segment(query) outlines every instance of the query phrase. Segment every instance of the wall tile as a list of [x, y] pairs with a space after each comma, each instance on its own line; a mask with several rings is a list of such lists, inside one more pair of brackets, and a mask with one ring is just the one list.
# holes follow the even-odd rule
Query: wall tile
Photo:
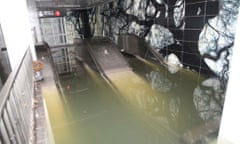
[[172, 18], [168, 18], [168, 28], [176, 28], [176, 26], [174, 22], [174, 19]]
[[199, 3], [207, 1], [208, 0], [185, 0], [186, 3], [190, 4]]
[[186, 8], [185, 15], [186, 17], [191, 16], [200, 16], [204, 15], [205, 9], [205, 2], [201, 2], [199, 3], [194, 3], [186, 4]]
[[209, 1], [208, 3], [207, 1], [206, 8], [206, 15], [217, 15], [219, 11], [219, 2], [217, 1]]
[[183, 35], [184, 37], [183, 32], [182, 30], [169, 28], [169, 29], [173, 34], [175, 39], [178, 40], [183, 40], [184, 39]]
[[198, 42], [183, 41], [182, 43], [183, 43], [184, 48], [184, 52], [191, 53], [195, 54], [198, 53]]
[[198, 16], [196, 17], [185, 17], [185, 21], [186, 25], [185, 24], [185, 29], [197, 29], [201, 30], [203, 28], [204, 22], [204, 16]]
[[160, 24], [165, 27], [168, 27], [168, 19], [164, 18], [165, 19], [161, 18], [158, 18], [160, 19], [156, 19], [155, 22], [155, 23]]
[[196, 41], [196, 43], [199, 39], [199, 35], [201, 32], [201, 30], [185, 30], [184, 33], [184, 40], [187, 41]]

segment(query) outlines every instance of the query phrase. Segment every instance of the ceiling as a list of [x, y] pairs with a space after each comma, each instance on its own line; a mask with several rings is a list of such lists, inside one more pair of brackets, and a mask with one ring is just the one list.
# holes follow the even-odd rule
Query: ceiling
[[103, 3], [108, 3], [115, 0], [46, 0], [37, 0], [36, 2], [36, 6], [38, 10], [54, 9], [58, 8], [63, 9], [85, 9], [94, 7], [98, 5], [105, 4]]

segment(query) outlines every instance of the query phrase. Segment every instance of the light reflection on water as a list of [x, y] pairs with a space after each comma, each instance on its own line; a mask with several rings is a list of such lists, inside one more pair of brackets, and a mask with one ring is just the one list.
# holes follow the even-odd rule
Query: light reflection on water
[[[222, 105], [224, 98], [224, 90], [221, 90], [221, 84], [217, 82], [217, 79], [212, 78], [208, 79], [190, 71], [182, 70], [175, 74], [170, 74], [167, 70], [148, 61], [141, 61], [133, 58], [128, 60], [134, 71], [127, 71], [109, 74], [107, 76], [118, 92], [117, 95], [96, 72], [86, 65], [80, 68], [74, 75], [67, 77], [61, 77], [61, 82], [64, 88], [68, 85], [72, 86], [70, 90], [65, 89], [64, 92], [69, 106], [68, 111], [71, 116], [67, 118], [70, 124], [67, 129], [70, 130], [75, 140], [69, 140], [73, 143], [85, 144], [104, 143], [137, 143], [141, 144], [148, 143], [157, 144], [162, 143], [166, 144], [171, 143], [180, 143], [179, 139], [183, 138], [186, 141], [193, 141], [197, 142], [200, 138], [199, 135], [205, 135], [209, 129], [214, 129], [213, 132], [218, 128], [218, 123], [212, 126], [206, 128], [201, 126], [206, 123], [211, 125], [211, 120], [217, 120], [221, 117]], [[65, 128], [63, 128], [55, 133], [55, 137], [63, 137]]]
[[[52, 131], [52, 133], [56, 136], [57, 134], [57, 137], [54, 138], [57, 139], [61, 141], [68, 141], [65, 139], [73, 139], [72, 135], [72, 131], [68, 128], [68, 116], [66, 107], [64, 106], [65, 100], [60, 97], [56, 87], [54, 84], [50, 84], [52, 85], [44, 86], [42, 88], [42, 95], [43, 95], [46, 102], [47, 109], [49, 118], [50, 119], [51, 129], [49, 132]], [[64, 127], [65, 134], [64, 132], [64, 134], [59, 130]]]
[[[189, 132], [195, 135], [195, 140], [199, 139], [199, 135], [209, 135], [209, 133], [214, 134], [216, 137], [218, 130], [224, 101], [225, 91], [224, 87], [221, 83], [217, 78], [210, 77], [210, 78], [202, 76], [197, 73], [186, 70], [180, 70], [177, 74], [172, 74], [165, 69], [161, 67], [156, 66], [150, 62], [145, 60], [140, 62], [147, 64], [143, 67], [140, 67], [141, 63], [140, 65], [135, 59], [130, 59], [129, 61], [135, 69], [133, 70], [145, 77], [153, 90], [158, 91], [157, 99], [152, 101], [157, 102], [156, 107], [152, 107], [151, 112], [150, 111], [151, 116], [158, 120], [158, 119], [165, 120], [165, 124], [172, 128], [172, 129], [180, 134], [189, 134]], [[211, 124], [213, 125], [206, 127], [201, 125], [206, 125]], [[163, 102], [160, 105], [159, 101]], [[161, 113], [157, 111], [162, 110]], [[208, 133], [205, 131], [210, 131]]]
[[[115, 94], [112, 90], [106, 83], [92, 68], [85, 64], [84, 66], [86, 73], [75, 76], [70, 79], [63, 76], [61, 81], [63, 86], [72, 85], [71, 90], [66, 90], [65, 94], [67, 97], [69, 106], [72, 111], [70, 111], [72, 117], [69, 120], [69, 126], [72, 130], [76, 136], [74, 142], [87, 144], [88, 143], [104, 143], [102, 144], [111, 143], [138, 143], [143, 144], [147, 143], [158, 144], [160, 141], [167, 144], [176, 144], [176, 136], [171, 133], [167, 132], [163, 127], [159, 128], [159, 126], [151, 122], [146, 116], [142, 116], [139, 111], [133, 108], [133, 104], [141, 107], [141, 100], [144, 105], [144, 100], [139, 99], [137, 100], [133, 98], [128, 99], [126, 103], [122, 101], [120, 97]], [[149, 85], [141, 79], [136, 75], [129, 75], [133, 76], [134, 82], [142, 82], [143, 86]], [[87, 90], [84, 87], [84, 92], [80, 90], [80, 93], [77, 93], [78, 89], [83, 89], [82, 87], [88, 86]], [[126, 94], [130, 91], [126, 91], [120, 94]], [[137, 93], [132, 93], [135, 98], [139, 98], [134, 95]], [[134, 101], [140, 101], [140, 103], [135, 103]], [[137, 84], [135, 85], [135, 90], [136, 91]], [[133, 102], [130, 105], [129, 100]], [[83, 85], [85, 81], [86, 85]], [[59, 140], [58, 143], [62, 143]], [[59, 136], [55, 136], [56, 138]]]
[[154, 103], [158, 103], [158, 100], [157, 95], [159, 95], [156, 91], [152, 90], [151, 87], [148, 82], [143, 79], [132, 71], [125, 71], [121, 72], [113, 73], [106, 75], [121, 94], [130, 104], [134, 105], [139, 108], [143, 109], [147, 109], [149, 106], [148, 104]]

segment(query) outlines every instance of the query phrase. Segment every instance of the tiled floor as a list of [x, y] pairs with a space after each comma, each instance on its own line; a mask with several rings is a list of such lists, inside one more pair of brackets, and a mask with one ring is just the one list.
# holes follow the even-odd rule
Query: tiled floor
[[47, 134], [46, 117], [44, 107], [42, 94], [41, 93], [41, 82], [36, 82], [35, 85], [35, 102], [36, 100], [35, 113], [35, 144], [48, 144]]
[[[39, 60], [44, 63], [44, 67], [42, 71], [41, 70], [41, 75], [44, 77], [44, 80], [36, 82], [35, 83], [35, 97], [34, 99], [36, 103], [35, 108], [35, 130], [34, 128], [35, 136], [35, 144], [48, 144], [49, 142], [48, 136], [47, 121], [47, 115], [45, 112], [44, 101], [44, 97], [42, 93], [42, 88], [50, 84], [52, 79], [48, 79], [49, 74], [47, 73], [51, 72], [51, 67], [47, 66], [46, 67], [47, 60], [41, 59], [46, 53], [44, 52], [38, 52], [38, 58], [42, 60]], [[45, 78], [44, 76], [48, 75]]]

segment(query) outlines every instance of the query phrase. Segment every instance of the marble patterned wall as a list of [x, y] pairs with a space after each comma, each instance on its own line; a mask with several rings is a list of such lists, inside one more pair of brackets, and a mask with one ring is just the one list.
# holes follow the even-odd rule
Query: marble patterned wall
[[240, 0], [120, 0], [118, 1], [104, 6], [100, 8], [101, 10], [100, 14], [103, 16], [102, 21], [102, 33], [116, 41], [120, 34], [132, 34], [144, 39], [149, 45], [157, 49], [163, 56], [167, 56], [170, 54], [175, 54], [183, 65], [183, 66], [204, 74], [216, 75], [223, 79], [228, 80], [229, 63], [232, 53], [238, 10], [240, 4]]

